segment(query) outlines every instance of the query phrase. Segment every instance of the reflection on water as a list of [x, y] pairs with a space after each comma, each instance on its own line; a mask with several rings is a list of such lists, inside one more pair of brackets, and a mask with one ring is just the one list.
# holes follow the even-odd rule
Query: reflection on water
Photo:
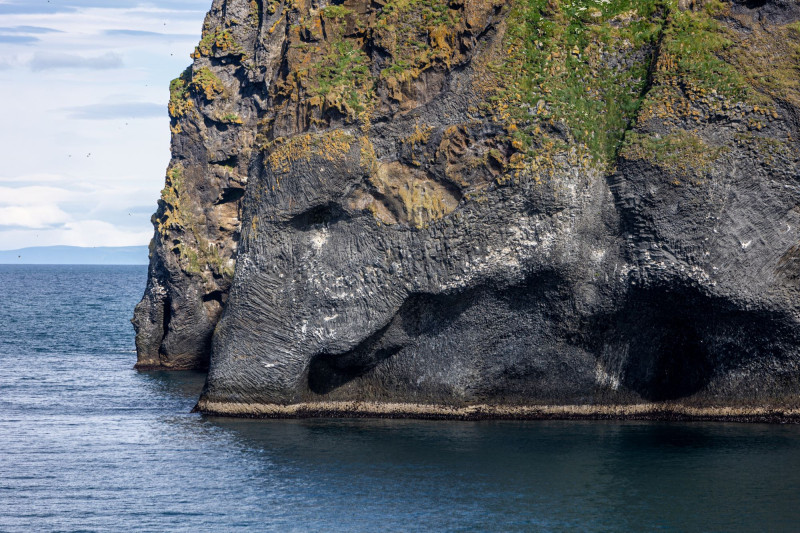
[[159, 396], [171, 396], [184, 399], [187, 402], [196, 402], [199, 397], [206, 378], [206, 373], [199, 371], [144, 371], [139, 373], [143, 386], [150, 388], [150, 392], [154, 395]]
[[121, 525], [137, 530], [378, 531], [434, 530], [471, 531], [650, 530], [793, 531], [800, 518], [800, 427], [738, 424], [617, 422], [446, 422], [391, 420], [308, 420], [266, 421], [211, 418], [189, 413], [204, 383], [203, 373], [134, 372], [129, 313], [144, 288], [145, 268], [73, 267], [66, 269], [0, 269], [0, 280], [12, 301], [0, 311], [0, 531], [61, 530], [119, 530]]
[[[311, 492], [308, 498], [347, 515], [365, 514], [362, 519], [377, 524], [411, 513], [440, 528], [525, 529], [534, 525], [556, 528], [616, 530], [662, 528], [678, 530], [696, 529], [751, 530], [769, 524], [772, 530], [790, 530], [799, 516], [793, 503], [798, 493], [800, 459], [797, 427], [731, 425], [595, 422], [447, 422], [356, 420], [245, 421], [213, 419], [208, 422], [229, 432], [240, 447], [275, 464], [293, 467]], [[347, 508], [357, 501], [358, 511]]]

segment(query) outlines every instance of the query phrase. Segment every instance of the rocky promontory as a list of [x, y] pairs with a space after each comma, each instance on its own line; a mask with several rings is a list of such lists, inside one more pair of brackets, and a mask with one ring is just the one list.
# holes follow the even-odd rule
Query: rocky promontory
[[208, 380], [198, 406], [204, 412], [250, 416], [361, 415], [390, 416], [672, 416], [704, 418], [794, 416], [800, 401], [800, 4], [792, 0], [343, 0], [214, 0], [190, 67], [171, 84], [172, 158], [156, 214], [147, 290], [134, 315], [139, 368], [209, 368]]

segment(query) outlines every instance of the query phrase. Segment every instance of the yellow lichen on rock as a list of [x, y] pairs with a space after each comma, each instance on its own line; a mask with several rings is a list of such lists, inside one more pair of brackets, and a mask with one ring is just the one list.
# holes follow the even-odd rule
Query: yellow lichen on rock
[[630, 132], [627, 136], [620, 155], [629, 160], [643, 160], [648, 161], [673, 174], [694, 176], [698, 177], [710, 170], [714, 162], [725, 153], [726, 148], [715, 146], [710, 146], [697, 135], [693, 133], [678, 129], [668, 135], [660, 136], [651, 136]]
[[402, 223], [421, 228], [452, 213], [459, 205], [460, 195], [447, 189], [444, 185], [430, 178], [423, 172], [398, 162], [380, 163], [377, 172], [369, 181], [383, 200], [384, 206], [374, 205], [373, 212], [383, 222], [387, 224]]
[[334, 130], [321, 134], [305, 134], [286, 139], [277, 139], [272, 150], [266, 158], [266, 164], [273, 173], [287, 173], [291, 171], [295, 162], [317, 156], [329, 161], [337, 161], [344, 157], [350, 150], [356, 139], [349, 133], [339, 130]]
[[184, 194], [183, 189], [183, 167], [179, 164], [170, 168], [167, 172], [165, 181], [165, 185], [161, 192], [161, 201], [164, 205], [164, 215], [159, 219], [155, 219], [156, 230], [162, 237], [166, 237], [168, 231], [171, 229], [184, 226], [186, 222], [184, 214], [181, 208], [181, 201]]
[[194, 91], [203, 96], [206, 100], [211, 101], [220, 96], [225, 95], [225, 87], [222, 82], [212, 70], [206, 67], [202, 67], [192, 72], [190, 86]]

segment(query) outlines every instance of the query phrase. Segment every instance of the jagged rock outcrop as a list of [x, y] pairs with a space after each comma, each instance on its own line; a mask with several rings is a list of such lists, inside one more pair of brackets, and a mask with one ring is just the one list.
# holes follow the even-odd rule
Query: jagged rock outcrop
[[786, 0], [744, 2], [655, 0], [626, 2], [350, 0], [343, 1], [215, 0], [193, 65], [172, 86], [173, 159], [158, 209], [148, 288], [134, 318], [140, 367], [199, 367], [211, 362], [200, 410], [231, 414], [293, 415], [302, 404], [312, 412], [366, 411], [350, 403], [436, 405], [456, 409], [483, 404], [510, 409], [534, 405], [655, 405], [654, 409], [797, 407], [800, 390], [799, 227], [798, 111], [800, 107], [800, 4]]

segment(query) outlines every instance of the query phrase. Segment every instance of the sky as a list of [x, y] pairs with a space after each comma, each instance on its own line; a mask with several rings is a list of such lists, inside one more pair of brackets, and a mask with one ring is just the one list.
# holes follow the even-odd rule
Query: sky
[[191, 63], [190, 54], [199, 40], [203, 20], [212, 0], [0, 0], [0, 250], [53, 245], [94, 246], [127, 246], [147, 244], [154, 233], [149, 218], [155, 210], [169, 158], [169, 121], [167, 111], [169, 81], [177, 76]]

